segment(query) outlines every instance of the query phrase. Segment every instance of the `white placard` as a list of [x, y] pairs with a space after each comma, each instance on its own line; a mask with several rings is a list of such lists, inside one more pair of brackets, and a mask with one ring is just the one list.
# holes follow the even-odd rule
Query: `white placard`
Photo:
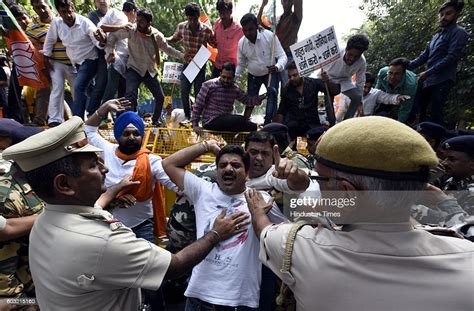
[[190, 83], [192, 83], [201, 69], [202, 68], [204, 67], [207, 61], [210, 57], [211, 53], [207, 48], [202, 45], [201, 47], [195, 56], [191, 61], [183, 72], [183, 73], [186, 77]]
[[198, 74], [200, 70], [200, 69], [194, 62], [190, 62], [192, 63], [189, 63], [185, 70], [182, 72], [191, 84]]
[[165, 83], [175, 83], [179, 84], [180, 83], [180, 79], [183, 67], [183, 64], [174, 62], [165, 62], [164, 61], [162, 82]]
[[326, 65], [333, 62], [341, 57], [336, 36], [334, 29], [334, 25], [308, 38], [290, 46], [291, 51], [299, 73], [302, 76], [306, 76]]
[[202, 68], [206, 63], [210, 57], [211, 56], [211, 52], [205, 47], [204, 48], [203, 44], [195, 56], [192, 61], [193, 62], [200, 68]]

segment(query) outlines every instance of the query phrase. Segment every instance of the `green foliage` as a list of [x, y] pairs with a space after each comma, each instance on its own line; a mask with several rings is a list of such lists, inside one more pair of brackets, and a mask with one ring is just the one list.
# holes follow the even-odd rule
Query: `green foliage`
[[[368, 71], [376, 74], [379, 69], [387, 65], [390, 60], [402, 56], [412, 60], [424, 51], [434, 34], [439, 30], [438, 17], [438, 9], [445, 0], [424, 0], [420, 1], [402, 0], [364, 0], [363, 7], [367, 13], [368, 21], [362, 26], [361, 30], [369, 35], [370, 41], [370, 48], [365, 54], [368, 65]], [[474, 38], [472, 37], [474, 21], [474, 7], [470, 1], [466, 1], [463, 13], [457, 22], [471, 34], [464, 58], [459, 62], [456, 85], [451, 92], [448, 105], [447, 117], [450, 123], [456, 123], [460, 126], [474, 125]], [[417, 70], [422, 71], [423, 67]]]

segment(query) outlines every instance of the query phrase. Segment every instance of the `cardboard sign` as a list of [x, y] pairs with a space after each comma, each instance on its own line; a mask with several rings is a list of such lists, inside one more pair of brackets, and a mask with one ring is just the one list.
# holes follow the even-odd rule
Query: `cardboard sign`
[[174, 62], [164, 62], [162, 82], [167, 83], [175, 83], [179, 84], [180, 83], [180, 79], [183, 67], [183, 64]]
[[337, 40], [334, 29], [334, 25], [306, 39], [292, 45], [290, 48], [299, 73], [302, 76], [308, 76], [313, 72], [335, 61], [341, 57]]

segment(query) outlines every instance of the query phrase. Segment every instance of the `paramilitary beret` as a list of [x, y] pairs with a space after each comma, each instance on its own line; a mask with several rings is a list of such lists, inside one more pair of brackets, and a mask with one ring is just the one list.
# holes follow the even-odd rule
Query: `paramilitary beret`
[[445, 139], [454, 138], [452, 137], [457, 137], [458, 135], [458, 133], [454, 130], [446, 130], [444, 137]]
[[474, 135], [474, 130], [463, 129], [459, 129], [458, 132], [459, 135]]
[[318, 140], [321, 135], [326, 131], [327, 131], [327, 128], [323, 127], [318, 127], [310, 129], [306, 132], [306, 136], [308, 140]]
[[4, 118], [0, 118], [0, 136], [5, 137], [5, 136], [10, 137], [11, 133], [11, 131], [17, 128], [22, 127], [22, 124], [12, 119]]
[[78, 117], [74, 117], [60, 125], [32, 136], [19, 143], [9, 147], [2, 154], [3, 158], [7, 160], [14, 160], [23, 171], [26, 172], [33, 170], [75, 153], [82, 152], [100, 152], [102, 150], [91, 145], [89, 145], [83, 128], [83, 121]]
[[272, 134], [279, 133], [288, 133], [288, 127], [285, 125], [281, 123], [278, 123], [274, 122], [266, 125], [261, 130]]
[[12, 130], [10, 135], [12, 142], [12, 144], [16, 144], [30, 137], [43, 131], [43, 129], [42, 128], [27, 126], [22, 126], [16, 128]]
[[446, 129], [442, 126], [438, 124], [431, 122], [422, 122], [415, 126], [414, 129], [419, 133], [429, 137], [430, 138], [435, 139], [439, 141], [443, 138], [446, 132]]
[[427, 181], [429, 168], [438, 165], [438, 158], [426, 140], [413, 129], [397, 121], [385, 117], [371, 116], [369, 117], [355, 118], [344, 121], [329, 129], [322, 137], [316, 149], [316, 160], [324, 165], [343, 172], [394, 180], [414, 180]]
[[463, 152], [471, 154], [474, 154], [474, 135], [466, 135], [462, 136], [458, 136], [453, 138], [448, 139], [442, 143], [442, 149]]

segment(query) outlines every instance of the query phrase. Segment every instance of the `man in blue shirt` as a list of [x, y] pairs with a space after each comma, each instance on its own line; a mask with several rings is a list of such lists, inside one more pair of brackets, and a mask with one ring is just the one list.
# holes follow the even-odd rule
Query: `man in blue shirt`
[[469, 35], [463, 28], [457, 25], [457, 20], [460, 15], [464, 5], [463, 1], [447, 1], [439, 8], [439, 19], [441, 31], [435, 34], [424, 52], [417, 58], [409, 63], [408, 69], [414, 69], [426, 63], [427, 69], [419, 74], [418, 78], [420, 83], [424, 83], [420, 86], [419, 93], [418, 107], [420, 110], [420, 121], [425, 121], [427, 118], [427, 108], [431, 102], [431, 116], [430, 121], [443, 125], [443, 108], [448, 97], [449, 92], [453, 85], [455, 80], [457, 63], [463, 55]]

